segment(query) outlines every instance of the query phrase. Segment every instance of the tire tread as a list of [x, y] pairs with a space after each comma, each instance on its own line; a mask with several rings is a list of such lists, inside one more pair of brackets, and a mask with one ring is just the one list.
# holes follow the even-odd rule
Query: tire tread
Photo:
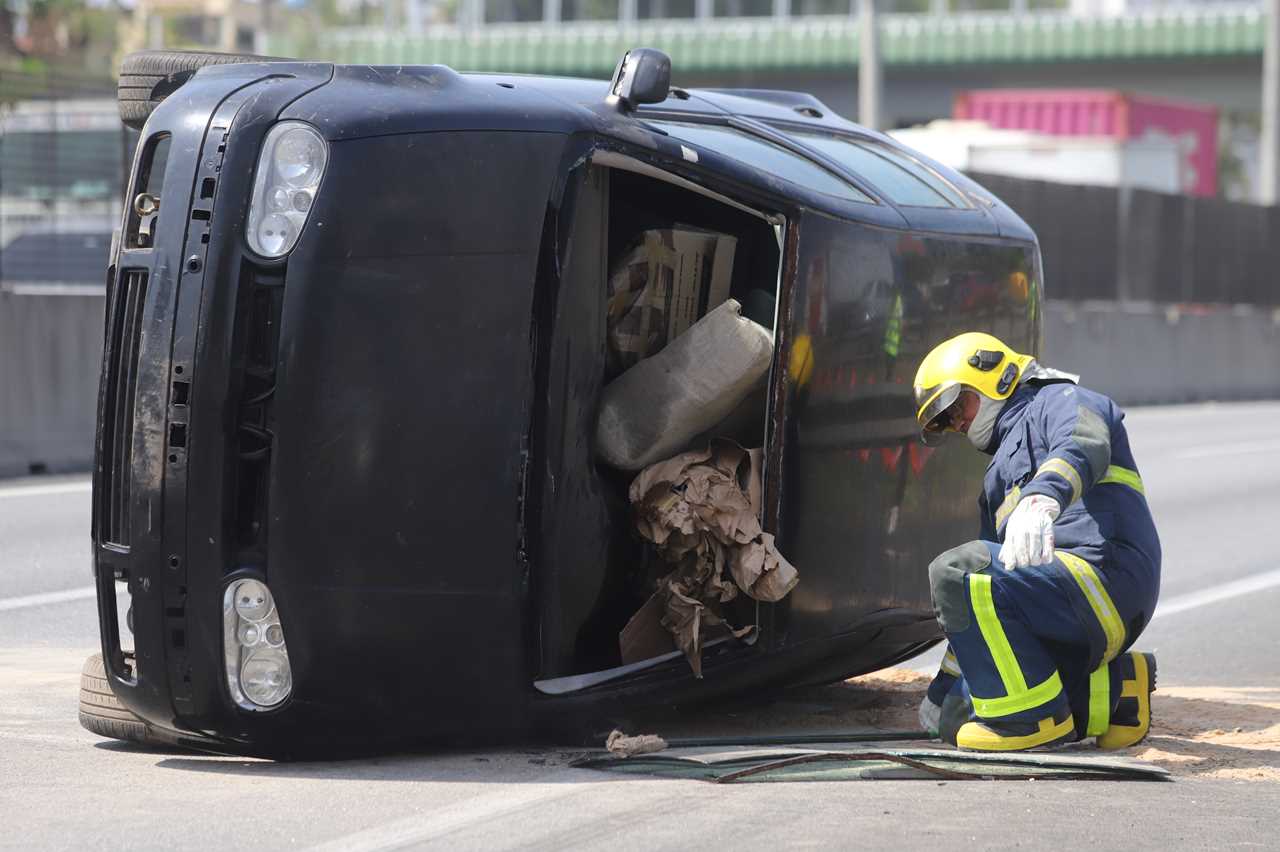
[[172, 74], [199, 69], [206, 66], [255, 62], [285, 61], [280, 58], [255, 55], [192, 51], [160, 50], [145, 50], [132, 53], [124, 57], [120, 67], [117, 90], [118, 109], [122, 122], [133, 129], [140, 129], [155, 108], [165, 97], [155, 95], [156, 87]]
[[102, 656], [99, 652], [87, 658], [82, 669], [80, 683], [78, 719], [82, 727], [94, 734], [107, 738], [149, 745], [165, 745], [164, 741], [152, 735], [146, 723], [121, 703], [111, 690]]

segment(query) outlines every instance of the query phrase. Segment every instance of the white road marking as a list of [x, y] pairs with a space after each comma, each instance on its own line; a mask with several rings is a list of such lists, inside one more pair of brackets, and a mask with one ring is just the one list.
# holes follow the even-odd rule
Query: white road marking
[[312, 852], [369, 852], [422, 846], [459, 830], [500, 818], [543, 802], [582, 792], [582, 785], [564, 783], [564, 773], [558, 773], [554, 776], [560, 783], [527, 783], [505, 786], [501, 790], [482, 794], [461, 803], [450, 805], [435, 813], [405, 818], [351, 834], [311, 847]]
[[1269, 440], [1263, 441], [1234, 444], [1226, 444], [1182, 450], [1173, 454], [1173, 458], [1186, 460], [1222, 456], [1265, 452], [1273, 450], [1280, 450], [1280, 441]]
[[1205, 589], [1176, 596], [1159, 603], [1152, 619], [1174, 614], [1280, 585], [1280, 568]]
[[75, 493], [89, 493], [92, 489], [92, 482], [88, 480], [80, 481], [33, 485], [13, 486], [0, 488], [0, 499], [31, 497]]
[[0, 599], [0, 611], [6, 611], [93, 598], [96, 594], [96, 587], [88, 586], [63, 591]]

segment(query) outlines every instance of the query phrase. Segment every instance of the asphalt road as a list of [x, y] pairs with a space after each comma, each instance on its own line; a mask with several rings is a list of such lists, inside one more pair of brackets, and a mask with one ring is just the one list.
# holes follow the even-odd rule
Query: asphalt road
[[[1190, 779], [1166, 784], [1099, 782], [947, 782], [897, 781], [719, 786], [702, 782], [613, 777], [565, 766], [568, 755], [552, 750], [472, 751], [338, 762], [280, 764], [174, 752], [149, 752], [95, 738], [76, 723], [76, 688], [81, 661], [97, 647], [96, 614], [89, 587], [89, 490], [85, 479], [0, 480], [0, 805], [2, 848], [320, 848], [381, 850], [435, 845], [456, 848], [722, 848], [819, 847], [914, 848], [957, 843], [980, 847], [1224, 848], [1280, 846], [1280, 783]], [[1139, 409], [1128, 415], [1131, 437], [1165, 549], [1161, 608], [1138, 646], [1159, 652], [1162, 685], [1280, 688], [1280, 466], [1280, 402]], [[934, 656], [926, 655], [914, 664], [928, 668]]]

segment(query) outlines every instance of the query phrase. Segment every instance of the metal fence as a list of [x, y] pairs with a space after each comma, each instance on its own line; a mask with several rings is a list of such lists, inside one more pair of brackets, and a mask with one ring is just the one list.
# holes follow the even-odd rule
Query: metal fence
[[1140, 190], [1070, 185], [991, 175], [972, 176], [1018, 212], [1036, 232], [1041, 244], [1047, 292], [1051, 298], [1062, 300], [1108, 300], [1180, 303], [1280, 305], [1280, 208]]
[[[420, 16], [391, 27], [328, 27], [270, 34], [263, 48], [270, 54], [355, 64], [445, 64], [459, 71], [475, 70], [608, 77], [624, 51], [642, 44], [670, 54], [678, 85], [697, 85], [702, 75], [747, 74], [830, 72], [847, 79], [859, 62], [859, 23], [847, 0], [805, 6], [802, 0], [742, 0], [735, 13], [725, 0], [701, 0], [665, 6], [610, 0], [599, 13], [583, 13], [590, 4], [551, 0], [522, 0], [520, 13], [503, 3], [474, 0], [458, 0], [447, 6], [458, 13], [434, 20]], [[952, 14], [917, 14], [905, 2], [880, 17], [880, 55], [887, 69], [989, 66], [1010, 63], [1081, 63], [1183, 60], [1193, 62], [1256, 60], [1263, 54], [1264, 8], [1257, 0], [1151, 8], [1139, 14], [1045, 12], [1028, 0], [1028, 13], [1006, 10]], [[991, 7], [1018, 5], [1004, 0], [991, 0]], [[922, 0], [914, 8], [932, 8]]]
[[112, 79], [21, 72], [0, 71], [0, 476], [32, 472], [86, 469], [92, 456], [98, 365], [101, 357], [103, 296], [111, 233], [119, 221], [126, 177], [137, 135], [120, 125]]
[[103, 292], [105, 264], [112, 231], [119, 219], [128, 167], [137, 134], [124, 128], [119, 121], [113, 80], [44, 74], [26, 74], [7, 71], [0, 75], [0, 292], [36, 295], [84, 295]]

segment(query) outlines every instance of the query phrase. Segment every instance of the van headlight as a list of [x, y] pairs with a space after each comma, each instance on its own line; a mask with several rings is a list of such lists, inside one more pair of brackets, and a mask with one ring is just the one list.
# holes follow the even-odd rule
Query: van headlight
[[287, 120], [276, 125], [266, 135], [258, 161], [254, 186], [249, 208], [247, 242], [255, 253], [269, 258], [281, 257], [292, 249], [305, 223], [327, 163], [327, 143], [311, 125]]
[[224, 595], [224, 647], [227, 678], [231, 695], [240, 707], [250, 710], [267, 710], [279, 705], [291, 694], [292, 676], [283, 629], [272, 595], [265, 584], [255, 579], [239, 579], [229, 584]]

